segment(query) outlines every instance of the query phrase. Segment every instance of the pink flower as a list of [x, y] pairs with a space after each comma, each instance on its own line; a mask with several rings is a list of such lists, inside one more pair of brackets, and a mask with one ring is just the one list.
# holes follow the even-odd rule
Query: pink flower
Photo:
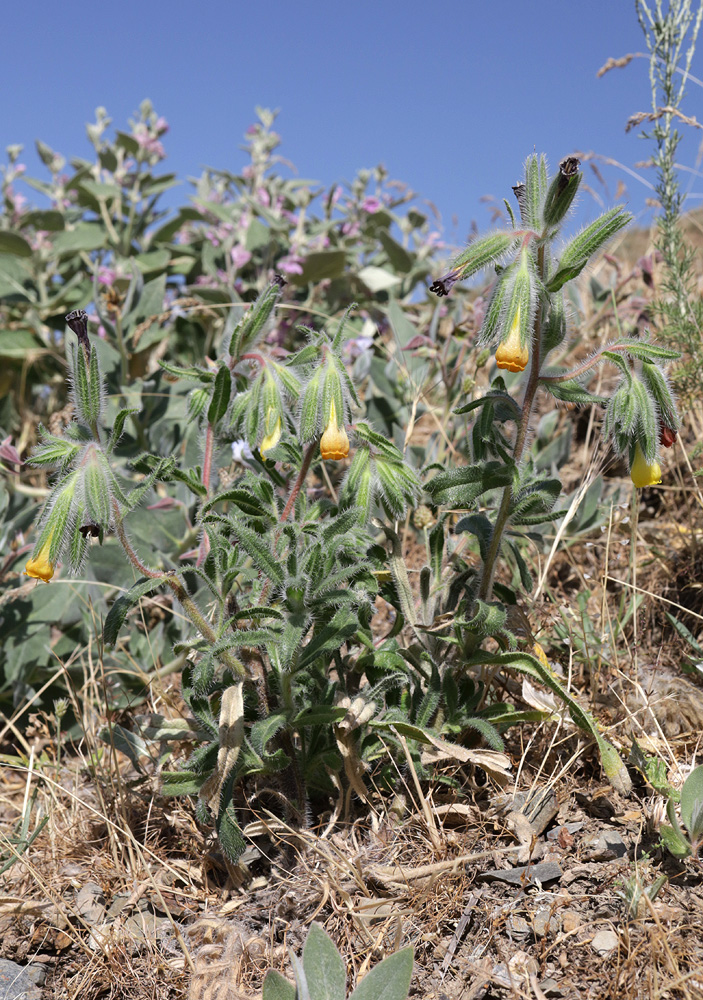
[[117, 278], [117, 272], [113, 269], [106, 267], [101, 267], [98, 271], [98, 283], [107, 286], [112, 286]]
[[289, 274], [302, 274], [303, 270], [303, 258], [294, 253], [291, 253], [280, 259], [276, 264], [276, 268], [279, 270]]
[[369, 196], [365, 198], [362, 207], [363, 211], [372, 214], [378, 211], [381, 207], [381, 203], [379, 199], [373, 196]]
[[240, 269], [246, 265], [252, 258], [252, 254], [241, 245], [235, 245], [231, 251], [231, 257], [233, 265], [236, 269]]
[[268, 192], [265, 188], [261, 187], [257, 189], [256, 194], [257, 199], [262, 206], [269, 207], [270, 205], [270, 196]]
[[360, 224], [356, 221], [346, 221], [342, 226], [342, 234], [346, 236], [353, 237], [359, 234], [360, 230]]
[[169, 125], [166, 119], [162, 116], [159, 116], [154, 126], [155, 131], [160, 135], [166, 133], [169, 129]]
[[339, 201], [343, 194], [343, 189], [341, 185], [335, 187], [330, 200], [331, 205], [335, 205]]

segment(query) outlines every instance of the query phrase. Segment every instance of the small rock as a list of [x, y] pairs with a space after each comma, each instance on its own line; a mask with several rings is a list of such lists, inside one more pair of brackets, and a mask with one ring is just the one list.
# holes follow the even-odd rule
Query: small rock
[[106, 915], [108, 920], [113, 920], [118, 916], [128, 903], [130, 896], [126, 894], [116, 894], [113, 898]]
[[529, 923], [522, 917], [518, 915], [512, 915], [507, 922], [507, 927], [511, 936], [517, 938], [526, 938], [530, 933], [531, 929]]
[[100, 886], [93, 882], [86, 882], [76, 894], [75, 899], [75, 905], [78, 913], [87, 923], [94, 924], [103, 919], [105, 912], [105, 898]]
[[550, 861], [532, 865], [528, 865], [507, 869], [495, 869], [478, 875], [478, 881], [502, 881], [512, 884], [520, 885], [537, 883], [544, 884], [561, 878], [563, 873], [561, 867], [557, 862]]
[[0, 1000], [40, 1000], [41, 990], [36, 984], [26, 968], [12, 961], [0, 959]]
[[561, 916], [562, 929], [565, 934], [572, 933], [582, 926], [582, 922], [581, 917], [575, 910], [563, 910]]
[[617, 934], [609, 930], [605, 930], [597, 933], [590, 943], [592, 948], [599, 956], [604, 956], [609, 954], [618, 947], [619, 940]]
[[582, 820], [579, 822], [569, 822], [562, 824], [547, 832], [546, 836], [548, 840], [552, 841], [559, 840], [561, 831], [566, 830], [571, 835], [583, 828], [584, 824]]
[[539, 987], [543, 994], [548, 997], [558, 997], [562, 996], [562, 992], [557, 983], [556, 980], [550, 977], [539, 983]]
[[629, 848], [617, 830], [607, 829], [602, 831], [599, 835], [586, 843], [587, 857], [592, 860], [599, 861], [608, 861], [621, 858], [626, 856]]
[[533, 914], [532, 921], [532, 925], [533, 931], [536, 937], [541, 938], [545, 936], [549, 931], [553, 932], [558, 932], [560, 922], [559, 915], [552, 912], [552, 907], [542, 907]]

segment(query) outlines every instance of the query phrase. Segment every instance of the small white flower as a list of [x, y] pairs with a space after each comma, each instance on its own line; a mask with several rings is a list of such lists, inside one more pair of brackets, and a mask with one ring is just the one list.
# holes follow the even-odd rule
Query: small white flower
[[242, 438], [233, 442], [231, 446], [232, 450], [232, 457], [234, 462], [244, 465], [251, 461], [254, 457], [248, 442]]

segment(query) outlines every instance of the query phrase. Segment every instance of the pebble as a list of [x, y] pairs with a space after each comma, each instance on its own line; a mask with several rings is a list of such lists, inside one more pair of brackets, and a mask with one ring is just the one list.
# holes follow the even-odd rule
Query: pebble
[[596, 837], [586, 843], [587, 855], [590, 859], [597, 861], [605, 861], [623, 858], [628, 854], [628, 846], [618, 832], [612, 829], [605, 829]]
[[560, 919], [559, 915], [553, 912], [551, 907], [542, 907], [533, 914], [532, 921], [532, 926], [535, 937], [540, 938], [545, 937], [548, 932], [559, 932]]
[[609, 930], [605, 930], [597, 933], [591, 941], [591, 947], [599, 956], [604, 956], [609, 954], [618, 947], [619, 940], [617, 934]]

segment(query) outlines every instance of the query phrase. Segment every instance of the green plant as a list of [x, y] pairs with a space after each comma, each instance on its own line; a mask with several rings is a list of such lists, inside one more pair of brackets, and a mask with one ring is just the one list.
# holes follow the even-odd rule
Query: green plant
[[667, 815], [670, 825], [662, 825], [660, 832], [663, 844], [672, 855], [682, 858], [690, 856], [700, 862], [699, 852], [703, 843], [703, 766], [699, 766], [691, 772], [682, 786], [679, 799], [681, 819], [684, 829], [679, 822], [676, 811], [677, 796], [672, 790], [669, 795], [667, 805]]
[[[672, 444], [679, 424], [676, 408], [662, 364], [678, 355], [646, 339], [620, 339], [568, 369], [561, 365], [570, 350], [564, 287], [578, 276], [607, 242], [629, 222], [630, 216], [620, 208], [611, 209], [559, 248], [561, 229], [580, 184], [579, 160], [564, 159], [556, 176], [550, 181], [544, 157], [533, 155], [526, 161], [525, 180], [515, 188], [519, 211], [519, 221], [506, 201], [512, 227], [475, 240], [457, 257], [450, 271], [430, 288], [444, 298], [457, 282], [492, 264], [497, 274], [478, 338], [479, 344], [497, 344], [496, 366], [517, 375], [530, 366], [521, 406], [513, 400], [501, 375], [494, 379], [487, 394], [456, 408], [457, 415], [480, 410], [472, 428], [470, 462], [466, 468], [442, 469], [425, 484], [434, 504], [465, 513], [454, 529], [475, 536], [479, 563], [455, 562], [453, 579], [442, 578], [441, 559], [444, 531], [436, 530], [434, 543], [436, 554], [426, 584], [426, 628], [434, 615], [452, 613], [451, 638], [438, 631], [432, 642], [456, 644], [462, 664], [490, 671], [511, 667], [536, 677], [564, 700], [576, 724], [590, 732], [598, 744], [607, 775], [617, 784], [630, 785], [625, 768], [614, 748], [603, 738], [592, 718], [580, 708], [545, 662], [527, 652], [516, 652], [517, 637], [511, 625], [511, 608], [517, 605], [516, 590], [495, 578], [501, 557], [515, 568], [519, 586], [529, 593], [534, 583], [519, 542], [531, 538], [535, 526], [559, 519], [565, 513], [556, 506], [562, 490], [559, 478], [546, 476], [526, 449], [536, 397], [539, 389], [572, 404], [605, 407], [603, 431], [617, 453], [627, 456], [636, 488], [660, 483], [659, 446]], [[606, 361], [614, 366], [620, 379], [609, 398], [592, 393], [586, 386], [596, 365]], [[409, 593], [399, 559], [391, 559], [405, 617], [411, 613]], [[479, 647], [491, 637], [505, 652], [488, 654]], [[560, 351], [560, 367], [546, 365], [549, 353]], [[506, 432], [509, 424], [517, 426], [512, 442]]]
[[[289, 281], [266, 330], [267, 350], [290, 355], [305, 345], [305, 327], [339, 319], [352, 301], [360, 306], [348, 322], [343, 357], [357, 384], [367, 387], [366, 416], [389, 441], [397, 440], [397, 426], [405, 426], [411, 406], [402, 350], [392, 359], [383, 356], [382, 342], [393, 329], [402, 348], [418, 331], [399, 306], [426, 279], [440, 239], [426, 211], [406, 186], [390, 180], [382, 167], [360, 171], [347, 183], [325, 188], [286, 174], [272, 112], [258, 108], [255, 122], [246, 132], [242, 167], [208, 171], [187, 186], [165, 167], [168, 125], [146, 101], [128, 125], [114, 128], [104, 108], [88, 128], [89, 152], [70, 156], [36, 143], [46, 176], [28, 176], [19, 146], [10, 146], [2, 175], [0, 217], [0, 531], [3, 628], [0, 637], [0, 701], [7, 714], [29, 701], [47, 708], [68, 689], [82, 690], [96, 620], [135, 580], [109, 532], [97, 561], [84, 561], [79, 579], [62, 579], [59, 588], [25, 588], [17, 578], [35, 541], [30, 532], [39, 505], [49, 494], [46, 471], [33, 469], [26, 460], [37, 441], [39, 424], [60, 436], [71, 419], [67, 362], [73, 348], [64, 315], [86, 305], [90, 337], [105, 380], [103, 428], [111, 428], [121, 411], [129, 411], [110, 459], [119, 481], [140, 475], [128, 465], [144, 452], [184, 456], [187, 465], [200, 461], [200, 428], [185, 405], [192, 384], [169, 375], [158, 360], [185, 368], [215, 358], [228, 321], [228, 334], [278, 272]], [[153, 682], [176, 668], [171, 648], [188, 640], [188, 619], [172, 613], [173, 599], [162, 595], [141, 600], [135, 626], [104, 659], [109, 676], [104, 709], [119, 710], [143, 700]], [[199, 540], [189, 488], [158, 485], [130, 515], [131, 544], [170, 554], [178, 564]], [[243, 470], [224, 445], [216, 449], [213, 479]], [[163, 207], [167, 191], [176, 207]]]
[[[295, 985], [291, 983], [275, 970], [268, 970], [263, 985], [263, 1000], [346, 1000], [346, 975], [344, 963], [334, 944], [319, 923], [313, 921], [306, 939], [301, 960], [291, 953], [291, 960], [294, 969]], [[414, 953], [412, 947], [407, 947], [383, 959], [367, 974], [350, 995], [349, 1000], [404, 1000], [408, 995], [413, 968]]]
[[655, 145], [652, 162], [657, 172], [656, 192], [662, 210], [659, 218], [657, 246], [664, 260], [665, 274], [662, 291], [656, 300], [657, 314], [661, 322], [661, 336], [664, 341], [683, 348], [684, 362], [675, 373], [678, 388], [690, 398], [700, 390], [701, 335], [703, 328], [703, 304], [697, 291], [697, 282], [694, 266], [696, 251], [686, 240], [681, 230], [681, 213], [684, 201], [677, 170], [676, 153], [682, 137], [675, 122], [690, 123], [681, 109], [703, 14], [703, 2], [695, 13], [690, 0], [672, 0], [665, 5], [659, 0], [650, 5], [643, 0], [636, 0], [635, 7], [650, 55], [651, 113], [633, 115], [628, 127], [645, 122], [653, 122], [652, 132], [643, 132], [642, 137], [653, 141]]

